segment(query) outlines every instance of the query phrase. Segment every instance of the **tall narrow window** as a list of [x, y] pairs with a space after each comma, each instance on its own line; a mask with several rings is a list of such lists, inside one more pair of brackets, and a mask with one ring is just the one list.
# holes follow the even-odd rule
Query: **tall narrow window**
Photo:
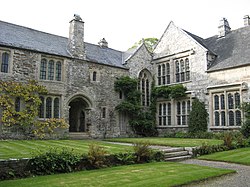
[[225, 126], [226, 123], [225, 118], [225, 112], [223, 110], [221, 113], [221, 126]]
[[167, 112], [166, 114], [167, 108], [167, 106], [165, 102], [163, 105], [163, 126], [166, 126], [167, 122], [166, 120], [166, 116]]
[[186, 103], [184, 100], [182, 103], [182, 125], [186, 125]]
[[215, 110], [219, 110], [219, 97], [220, 96], [216, 95], [214, 97], [214, 108]]
[[54, 80], [54, 61], [52, 60], [50, 60], [48, 66], [48, 80]]
[[162, 85], [165, 85], [166, 83], [166, 76], [165, 78], [166, 74], [165, 76], [166, 72], [166, 68], [165, 64], [162, 64]]
[[149, 88], [150, 88], [149, 84], [149, 80], [147, 78], [146, 83], [146, 92], [145, 90], [146, 94], [146, 106], [149, 106], [150, 104], [150, 97]]
[[61, 71], [62, 66], [60, 61], [57, 61], [56, 66], [56, 79], [57, 81], [61, 81], [61, 80], [62, 74], [61, 76], [62, 69]]
[[190, 80], [190, 73], [189, 60], [187, 57], [185, 60], [186, 76], [186, 81]]
[[104, 106], [102, 109], [102, 118], [106, 118], [106, 108]]
[[171, 125], [171, 103], [168, 103], [168, 125]]
[[6, 52], [5, 51], [2, 55], [1, 71], [1, 72], [8, 73], [9, 63], [9, 54]]
[[222, 94], [220, 95], [221, 105], [221, 109], [225, 109], [225, 99], [224, 94]]
[[166, 65], [166, 83], [169, 84], [170, 84], [170, 65], [168, 62]]
[[59, 118], [60, 115], [59, 112], [60, 114], [59, 110], [60, 112], [59, 108], [60, 110], [59, 103], [59, 98], [55, 98], [54, 101], [54, 118]]
[[46, 100], [46, 118], [51, 118], [52, 116], [52, 98], [50, 97], [49, 96]]
[[234, 126], [235, 122], [234, 124], [234, 112], [233, 111], [229, 111], [229, 126]]
[[159, 112], [158, 125], [161, 126], [162, 126], [162, 104], [159, 104]]
[[146, 99], [145, 94], [145, 79], [143, 79], [141, 80], [142, 84], [141, 83], [142, 91], [142, 104], [144, 107], [146, 102], [145, 99]]
[[158, 85], [161, 85], [161, 65], [158, 65]]
[[45, 108], [44, 103], [45, 105], [44, 101], [44, 97], [40, 96], [42, 97], [40, 97], [41, 103], [39, 107], [38, 114], [39, 118], [44, 118], [44, 106]]
[[241, 125], [241, 111], [237, 110], [235, 113], [236, 119], [236, 125], [239, 126]]
[[177, 102], [177, 125], [181, 125], [181, 103], [179, 102]]
[[92, 80], [95, 81], [96, 81], [97, 77], [97, 73], [98, 72], [94, 71], [92, 76]]
[[185, 81], [185, 67], [184, 62], [181, 58], [180, 64], [181, 68], [181, 82]]
[[20, 106], [21, 108], [20, 101], [20, 97], [17, 97], [15, 100], [15, 110], [16, 112], [20, 112]]
[[239, 108], [240, 106], [240, 95], [237, 91], [234, 95], [235, 97], [235, 108]]
[[176, 75], [176, 82], [180, 82], [180, 71], [179, 64], [178, 60], [176, 61], [175, 61]]
[[142, 106], [150, 106], [150, 100], [151, 92], [150, 94], [151, 89], [152, 77], [149, 71], [147, 70], [142, 70], [139, 74], [139, 83], [138, 90], [140, 90], [141, 94], [141, 102]]
[[40, 72], [40, 79], [45, 80], [46, 80], [47, 65], [47, 60], [46, 59], [42, 59], [41, 61]]
[[215, 114], [215, 126], [219, 126], [220, 125], [219, 120], [219, 112], [216, 111]]
[[233, 109], [234, 107], [234, 101], [233, 96], [230, 92], [228, 95], [228, 107], [229, 109]]

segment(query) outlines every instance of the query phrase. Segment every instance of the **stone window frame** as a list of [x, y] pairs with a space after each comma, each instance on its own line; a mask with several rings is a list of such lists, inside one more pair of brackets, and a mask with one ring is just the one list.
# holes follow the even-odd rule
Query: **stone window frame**
[[190, 62], [189, 57], [181, 57], [183, 58], [179, 58], [174, 60], [175, 70], [174, 69], [175, 75], [175, 82], [178, 83], [189, 81], [190, 81]]
[[[12, 50], [5, 48], [0, 47], [0, 74], [10, 74], [12, 73], [13, 59], [13, 50]], [[3, 63], [2, 59], [3, 57], [2, 55], [5, 53], [9, 54], [8, 55], [8, 63], [7, 72], [2, 71], [2, 67]]]
[[94, 69], [90, 68], [89, 72], [90, 76], [90, 82], [93, 83], [99, 83], [100, 81], [100, 70], [93, 68]]
[[[39, 65], [39, 80], [42, 81], [48, 81], [59, 82], [63, 81], [63, 74], [64, 60], [60, 58], [58, 58], [51, 56], [41, 55], [41, 57]], [[60, 66], [60, 70], [59, 68]]]
[[241, 90], [240, 88], [238, 88], [233, 89], [229, 89], [213, 91], [211, 94], [212, 111], [210, 112], [211, 120], [210, 127], [213, 128], [224, 128], [239, 127], [241, 126], [241, 122], [243, 118], [243, 113], [241, 109], [240, 110], [240, 106], [242, 102], [242, 95]]
[[[42, 95], [40, 96], [41, 104], [38, 109], [38, 118], [41, 119], [59, 118], [61, 118], [61, 106], [62, 102], [61, 100], [61, 96], [53, 95], [45, 95], [47, 96]], [[58, 101], [58, 103], [55, 102]]]
[[171, 67], [169, 62], [165, 62], [160, 64], [157, 66], [157, 75], [158, 85], [166, 85], [170, 84], [170, 80], [171, 76], [170, 73], [170, 69]]
[[[189, 118], [189, 114], [191, 110], [192, 104], [192, 99], [190, 94], [190, 97], [188, 97], [176, 100], [175, 99], [165, 100], [159, 100], [157, 103], [157, 120], [156, 118], [157, 124], [157, 128], [182, 128], [187, 128], [188, 126]], [[180, 103], [180, 111], [178, 111], [178, 103]], [[164, 105], [167, 107], [165, 112], [164, 110]], [[160, 108], [162, 108], [161, 112], [160, 109]], [[185, 101], [185, 105], [183, 104]], [[170, 111], [169, 109], [168, 107], [170, 107]], [[164, 121], [165, 119], [166, 121], [166, 122]], [[178, 123], [179, 120], [179, 125]]]
[[151, 87], [153, 80], [152, 76], [148, 70], [146, 69], [142, 69], [144, 70], [140, 71], [138, 78], [139, 78], [138, 87], [138, 89], [141, 93], [141, 102], [142, 106], [149, 107], [151, 102], [150, 95], [151, 97]]

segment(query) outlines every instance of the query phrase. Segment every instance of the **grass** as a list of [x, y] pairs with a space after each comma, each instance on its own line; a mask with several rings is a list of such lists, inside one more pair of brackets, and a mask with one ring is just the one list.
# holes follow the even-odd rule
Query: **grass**
[[31, 157], [33, 153], [35, 153], [39, 151], [45, 151], [51, 148], [63, 148], [74, 149], [74, 151], [81, 154], [89, 152], [88, 151], [89, 145], [94, 142], [95, 143], [105, 148], [109, 153], [113, 153], [124, 152], [129, 150], [132, 149], [131, 147], [122, 145], [116, 145], [104, 142], [99, 141], [87, 140], [1, 140], [0, 143], [0, 159], [21, 158], [29, 158]]
[[235, 171], [231, 170], [221, 169], [195, 165], [184, 164], [169, 162], [159, 162], [157, 163], [151, 163], [134, 165], [124, 166], [95, 170], [78, 172], [67, 174], [58, 174], [47, 176], [42, 176], [38, 177], [15, 180], [4, 181], [0, 182], [0, 187], [18, 187], [22, 186], [29, 187], [45, 187], [43, 186], [50, 187], [68, 186], [72, 187], [84, 186], [101, 187], [111, 187], [124, 186], [137, 187], [144, 186], [142, 187], [161, 186], [172, 186], [190, 183], [190, 182], [202, 180], [212, 177], [220, 176], [226, 174], [232, 173]]
[[200, 159], [210, 160], [221, 161], [230, 162], [235, 163], [247, 165], [250, 165], [250, 147], [246, 148], [242, 148], [228, 151], [220, 152], [208, 155], [205, 155], [198, 158]]
[[207, 145], [215, 145], [222, 144], [223, 142], [222, 140], [212, 139], [198, 139], [180, 138], [167, 138], [151, 137], [149, 138], [120, 138], [106, 139], [106, 141], [118, 142], [133, 143], [139, 142], [146, 141], [153, 145], [160, 145], [178, 147], [193, 147], [200, 146], [205, 143]]

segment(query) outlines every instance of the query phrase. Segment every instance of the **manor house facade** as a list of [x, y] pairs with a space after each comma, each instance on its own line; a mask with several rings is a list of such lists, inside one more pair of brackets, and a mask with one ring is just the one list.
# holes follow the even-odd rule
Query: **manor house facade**
[[[31, 79], [36, 81], [47, 88], [49, 94], [40, 96], [42, 103], [39, 109], [39, 120], [50, 118], [64, 118], [69, 124], [69, 128], [65, 132], [71, 134], [76, 133], [95, 138], [127, 136], [132, 133], [128, 123], [128, 116], [115, 110], [116, 106], [123, 101], [124, 97], [122, 93], [115, 92], [114, 83], [119, 77], [128, 76], [139, 79], [139, 88], [142, 93], [141, 99], [142, 105], [146, 107], [150, 105], [150, 98], [151, 86], [154, 80], [155, 86], [160, 86], [182, 84], [187, 88], [186, 97], [179, 99], [167, 99], [159, 98], [157, 102], [156, 126], [160, 133], [168, 131], [186, 130], [188, 126], [188, 117], [194, 97], [205, 103], [209, 117], [208, 129], [214, 131], [240, 128], [243, 114], [239, 107], [241, 103], [249, 101], [250, 93], [248, 86], [250, 82], [250, 16], [244, 16], [244, 27], [232, 31], [225, 17], [220, 21], [218, 35], [205, 39], [197, 36], [176, 26], [172, 21], [169, 24], [152, 53], [150, 53], [144, 43], [135, 49], [124, 52], [109, 48], [107, 41], [103, 38], [97, 45], [84, 42], [84, 23], [80, 17], [76, 15], [70, 22], [68, 38], [50, 34], [6, 22], [0, 21], [0, 80], [5, 81], [14, 81], [25, 82]], [[3, 126], [0, 121], [0, 133], [4, 133]]]

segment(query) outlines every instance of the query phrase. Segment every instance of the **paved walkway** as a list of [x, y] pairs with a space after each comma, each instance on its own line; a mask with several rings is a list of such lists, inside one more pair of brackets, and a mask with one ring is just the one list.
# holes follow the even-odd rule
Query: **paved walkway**
[[190, 159], [180, 162], [182, 163], [193, 164], [218, 168], [222, 168], [235, 170], [238, 172], [236, 173], [214, 178], [194, 184], [187, 185], [185, 186], [192, 187], [219, 187], [250, 187], [250, 166], [241, 165], [237, 164], [222, 162], [209, 161], [194, 159]]

